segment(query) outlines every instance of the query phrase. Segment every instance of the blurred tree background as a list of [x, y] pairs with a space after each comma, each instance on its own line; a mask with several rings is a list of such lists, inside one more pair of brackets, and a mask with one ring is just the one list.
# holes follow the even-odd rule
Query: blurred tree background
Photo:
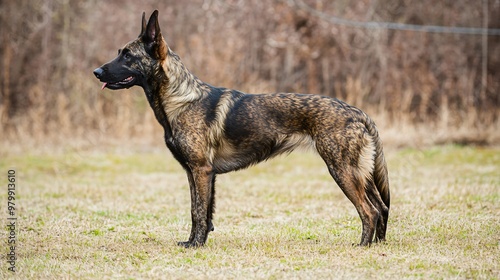
[[471, 27], [500, 29], [500, 0], [469, 1], [465, 0], [416, 1], [402, 0], [312, 0], [306, 1], [280, 0], [235, 0], [135, 1], [17, 0], [0, 2], [0, 130], [2, 137], [44, 139], [48, 136], [75, 137], [106, 134], [121, 137], [162, 137], [157, 124], [141, 90], [137, 88], [119, 92], [100, 91], [100, 84], [92, 74], [92, 70], [113, 58], [119, 48], [139, 34], [142, 10], [148, 15], [155, 9], [160, 10], [160, 26], [170, 48], [180, 55], [187, 67], [202, 80], [214, 85], [238, 89], [251, 93], [283, 91], [328, 95], [342, 99], [365, 110], [383, 127], [427, 127], [431, 131], [442, 130], [448, 132], [463, 130], [479, 132], [488, 142], [499, 140], [500, 76], [500, 35], [475, 35], [361, 28], [335, 24], [302, 7], [301, 2], [323, 14], [361, 22], [375, 21], [425, 25]]

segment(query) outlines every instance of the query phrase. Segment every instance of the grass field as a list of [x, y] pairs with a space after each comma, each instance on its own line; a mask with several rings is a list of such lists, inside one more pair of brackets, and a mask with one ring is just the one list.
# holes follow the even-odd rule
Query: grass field
[[185, 175], [165, 147], [148, 150], [105, 149], [61, 149], [56, 153], [0, 150], [0, 175], [3, 186], [0, 195], [3, 223], [7, 225], [7, 170], [15, 168], [17, 182], [15, 200], [18, 218], [16, 274], [9, 272], [6, 260], [8, 231], [3, 230], [0, 242], [4, 257], [1, 263], [0, 278], [79, 279], [198, 279], [211, 277], [217, 279], [261, 278], [266, 279], [327, 279], [336, 278], [359, 279], [389, 279], [412, 278], [439, 279], [500, 279], [500, 149], [451, 146], [386, 151], [389, 167], [392, 199], [387, 242], [366, 248], [352, 246], [360, 240], [361, 224], [355, 209], [331, 179], [318, 156], [311, 153], [297, 152], [287, 157], [281, 157], [245, 170], [218, 177], [216, 227], [204, 249], [183, 249], [175, 244], [188, 238], [190, 225], [189, 192]]

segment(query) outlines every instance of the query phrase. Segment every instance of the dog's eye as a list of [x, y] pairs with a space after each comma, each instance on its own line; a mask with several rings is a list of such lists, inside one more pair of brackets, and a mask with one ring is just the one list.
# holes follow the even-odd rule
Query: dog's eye
[[131, 52], [127, 49], [123, 49], [125, 50], [122, 50], [121, 55], [122, 53], [123, 58], [127, 60], [131, 58], [133, 56], [129, 53]]

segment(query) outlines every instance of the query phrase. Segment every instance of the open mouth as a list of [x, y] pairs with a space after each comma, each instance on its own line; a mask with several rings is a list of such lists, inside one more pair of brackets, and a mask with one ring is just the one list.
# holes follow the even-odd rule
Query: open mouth
[[101, 89], [103, 89], [106, 87], [113, 89], [123, 88], [132, 86], [134, 81], [135, 81], [135, 77], [134, 76], [130, 76], [118, 82], [104, 82]]

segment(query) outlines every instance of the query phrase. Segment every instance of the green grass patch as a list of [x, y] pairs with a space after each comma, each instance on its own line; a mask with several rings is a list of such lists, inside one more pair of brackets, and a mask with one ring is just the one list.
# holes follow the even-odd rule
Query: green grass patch
[[[466, 147], [452, 145], [423, 149], [408, 149], [391, 151], [386, 155], [389, 167], [392, 200], [387, 242], [366, 248], [352, 246], [360, 241], [361, 223], [354, 208], [330, 177], [322, 161], [317, 155], [300, 152], [272, 160], [242, 171], [219, 176], [217, 182], [217, 211], [214, 222], [215, 228], [204, 248], [186, 249], [177, 246], [176, 242], [188, 239], [190, 227], [190, 194], [185, 174], [165, 149], [147, 152], [115, 151], [94, 152], [73, 150], [51, 154], [5, 154], [0, 163], [0, 171], [15, 167], [18, 179], [18, 192], [16, 196], [19, 207], [17, 278], [126, 278], [130, 279], [159, 278], [186, 278], [273, 279], [296, 278], [326, 279], [337, 278], [389, 279], [410, 278], [440, 279], [449, 278], [498, 279], [500, 275], [499, 259], [500, 205], [500, 149]], [[0, 278], [5, 279], [11, 276], [4, 265]], [[0, 200], [6, 202], [6, 192], [0, 192]]]

